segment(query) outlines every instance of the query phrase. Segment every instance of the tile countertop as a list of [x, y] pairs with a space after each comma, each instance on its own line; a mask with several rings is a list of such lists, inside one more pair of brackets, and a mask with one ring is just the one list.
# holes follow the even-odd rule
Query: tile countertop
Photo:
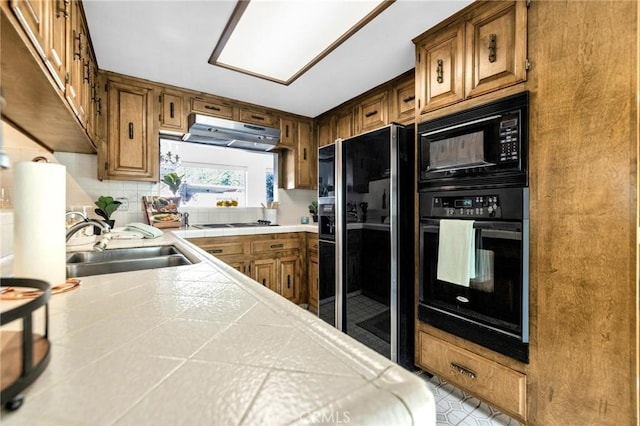
[[[190, 424], [298, 424], [329, 423], [419, 425], [435, 424], [435, 402], [432, 394], [423, 380], [325, 323], [318, 318], [170, 232], [151, 240], [111, 240], [110, 248], [137, 245], [174, 244], [199, 263], [185, 266], [85, 277], [80, 287], [70, 292], [51, 296], [50, 307], [51, 364], [26, 392], [24, 405], [15, 412], [1, 411], [0, 421], [3, 425], [46, 424], [116, 424], [131, 425]], [[9, 302], [0, 302], [3, 311]], [[291, 232], [285, 227], [277, 227], [283, 232]]]
[[304, 225], [300, 224], [292, 225], [263, 226], [249, 227], [218, 228], [208, 229], [199, 229], [192, 226], [188, 228], [171, 229], [173, 233], [180, 237], [185, 238], [210, 237], [261, 234], [296, 232], [305, 232], [318, 233], [318, 223]]

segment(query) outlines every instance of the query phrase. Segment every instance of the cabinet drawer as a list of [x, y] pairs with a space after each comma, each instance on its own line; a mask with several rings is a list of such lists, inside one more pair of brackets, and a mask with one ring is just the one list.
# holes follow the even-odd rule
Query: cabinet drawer
[[202, 247], [207, 252], [215, 256], [223, 256], [243, 254], [244, 252], [244, 245], [241, 243], [230, 243], [226, 244], [220, 244], [213, 246]]
[[193, 112], [197, 112], [218, 117], [229, 119], [233, 119], [233, 107], [222, 102], [217, 102], [209, 100], [205, 100], [196, 98], [193, 98], [191, 108]]
[[277, 126], [276, 117], [272, 114], [265, 112], [253, 110], [245, 108], [240, 108], [240, 121], [243, 122], [256, 124], [268, 126]]
[[298, 239], [278, 239], [280, 240], [275, 240], [253, 241], [251, 244], [251, 250], [252, 254], [267, 253], [274, 251], [281, 251], [297, 249], [299, 248], [300, 244]]
[[448, 343], [440, 339], [420, 331], [420, 347], [419, 362], [422, 367], [461, 388], [485, 400], [505, 412], [521, 419], [525, 419], [526, 411], [526, 375], [484, 358], [471, 352]]

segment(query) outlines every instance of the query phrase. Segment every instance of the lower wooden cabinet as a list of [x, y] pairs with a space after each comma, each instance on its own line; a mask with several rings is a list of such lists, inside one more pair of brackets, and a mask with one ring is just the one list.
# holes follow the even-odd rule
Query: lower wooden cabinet
[[461, 389], [467, 391], [480, 398], [504, 412], [520, 420], [526, 420], [526, 375], [522, 373], [485, 358], [424, 332], [419, 331], [419, 342], [418, 357], [416, 361], [419, 366]]
[[318, 309], [319, 272], [318, 251], [318, 239], [317, 235], [307, 233], [307, 278], [308, 300], [309, 310], [317, 314]]
[[306, 303], [306, 276], [305, 233], [284, 233], [280, 234], [251, 235], [227, 237], [206, 237], [189, 239], [189, 241], [278, 294], [297, 304]]

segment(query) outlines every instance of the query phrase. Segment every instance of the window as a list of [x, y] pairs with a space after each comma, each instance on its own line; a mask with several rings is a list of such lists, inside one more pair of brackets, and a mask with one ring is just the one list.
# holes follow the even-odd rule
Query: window
[[[182, 177], [182, 184], [175, 195], [181, 197], [181, 206], [186, 207], [257, 207], [266, 202], [275, 201], [274, 196], [277, 185], [276, 176], [277, 154], [249, 151], [162, 139], [160, 139], [160, 180], [168, 173], [174, 172]], [[160, 183], [160, 195], [173, 196], [167, 185]]]

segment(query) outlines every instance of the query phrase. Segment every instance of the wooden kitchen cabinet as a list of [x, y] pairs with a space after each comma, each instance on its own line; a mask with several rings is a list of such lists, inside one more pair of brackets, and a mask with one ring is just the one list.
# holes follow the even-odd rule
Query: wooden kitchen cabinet
[[392, 89], [390, 111], [390, 117], [389, 122], [394, 122], [402, 124], [409, 124], [415, 122], [415, 72], [412, 70], [409, 75], [394, 83]]
[[472, 18], [466, 22], [466, 76], [465, 93], [466, 97], [475, 96], [515, 84], [522, 81], [526, 80], [527, 10], [526, 1], [514, 1], [512, 2], [490, 2], [483, 5], [475, 11]]
[[522, 421], [526, 421], [526, 399], [527, 375], [485, 358], [424, 332], [420, 331], [417, 363], [419, 366], [461, 389], [470, 392], [504, 412]]
[[75, 114], [83, 124], [85, 119], [88, 92], [85, 78], [88, 72], [85, 65], [87, 58], [88, 31], [80, 1], [75, 0], [71, 0], [70, 7], [70, 34], [67, 55], [67, 77], [65, 81], [65, 96]]
[[319, 273], [318, 248], [318, 239], [317, 234], [307, 233], [307, 278], [308, 300], [309, 310], [317, 315], [318, 309]]
[[72, 58], [68, 57], [67, 53], [72, 43], [70, 32], [71, 23], [70, 19], [71, 6], [69, 1], [57, 1], [53, 2], [49, 2], [49, 13], [48, 20], [49, 24], [48, 35], [46, 43], [46, 64], [52, 75], [58, 87], [61, 91], [65, 91], [65, 83], [67, 79], [67, 65]]
[[296, 134], [297, 127], [295, 120], [291, 118], [287, 117], [280, 117], [280, 126], [281, 134], [280, 139], [278, 143], [278, 147], [290, 148], [294, 149], [297, 141]]
[[297, 304], [303, 303], [306, 292], [306, 268], [303, 263], [304, 256], [303, 249], [305, 244], [304, 233], [284, 233], [280, 234], [265, 234], [223, 237], [206, 237], [187, 239], [189, 241], [268, 288]]
[[253, 124], [262, 125], [268, 127], [278, 127], [278, 122], [277, 117], [272, 113], [266, 110], [262, 110], [254, 109], [246, 107], [241, 107], [239, 110], [239, 119], [241, 122]]
[[417, 116], [454, 103], [513, 85], [526, 80], [527, 60], [526, 54], [527, 26], [527, 2], [518, 0], [509, 2], [477, 2], [468, 8], [464, 14], [457, 15], [412, 40], [416, 46], [416, 74]]
[[452, 104], [463, 99], [464, 95], [464, 22], [457, 21], [440, 31], [423, 39], [416, 43], [416, 90], [419, 114], [423, 114], [438, 108]]
[[337, 111], [335, 119], [335, 130], [333, 133], [335, 139], [344, 139], [348, 138], [352, 136], [356, 133], [354, 129], [354, 118], [353, 107], [347, 106]]
[[301, 120], [296, 123], [296, 142], [295, 149], [283, 151], [280, 155], [283, 157], [283, 167], [284, 169], [282, 186], [287, 189], [316, 189], [316, 172], [317, 166], [316, 161], [317, 153], [317, 149], [313, 143], [312, 124], [312, 120]]
[[332, 124], [333, 118], [331, 115], [325, 115], [316, 121], [316, 146], [321, 147], [333, 143], [335, 139], [332, 128], [333, 128]]
[[147, 181], [158, 181], [158, 151], [159, 147], [158, 132], [155, 126], [154, 93], [153, 87], [131, 82], [110, 79], [107, 84], [108, 90], [108, 119], [106, 159], [99, 159], [98, 166], [99, 177], [105, 179], [113, 179]]
[[[53, 2], [46, 0], [10, 0], [10, 6], [22, 27], [38, 53], [42, 59], [46, 59], [45, 45], [47, 44], [48, 34], [48, 24], [51, 13], [55, 14], [56, 11], [50, 12]], [[62, 60], [66, 60], [63, 56]]]
[[183, 94], [176, 91], [163, 90], [159, 97], [161, 111], [160, 116], [160, 129], [184, 133], [187, 133], [187, 114], [185, 108], [185, 102]]
[[230, 102], [211, 97], [201, 96], [194, 96], [191, 100], [191, 111], [194, 112], [231, 120], [234, 118], [234, 110], [233, 106]]
[[355, 108], [355, 134], [359, 134], [373, 130], [388, 124], [388, 90], [383, 90], [380, 92], [369, 96], [361, 101]]

